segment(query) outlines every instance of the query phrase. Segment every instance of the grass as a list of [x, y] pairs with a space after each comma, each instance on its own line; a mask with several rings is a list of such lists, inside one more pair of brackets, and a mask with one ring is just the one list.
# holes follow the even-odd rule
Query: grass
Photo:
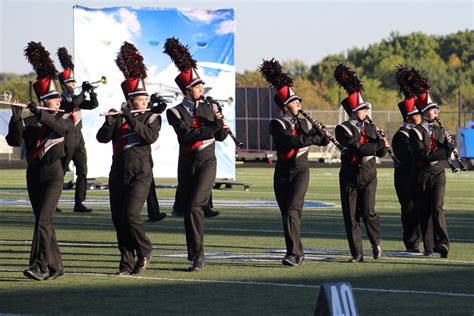
[[[234, 207], [217, 207], [222, 213], [219, 217], [206, 219], [205, 249], [208, 256], [205, 270], [200, 273], [184, 272], [189, 264], [185, 259], [186, 249], [182, 218], [169, 217], [158, 223], [145, 223], [147, 234], [155, 247], [153, 260], [149, 269], [137, 277], [117, 277], [110, 275], [118, 269], [119, 253], [115, 243], [115, 234], [107, 205], [95, 206], [92, 214], [72, 214], [72, 206], [63, 204], [63, 213], [55, 213], [56, 234], [59, 239], [67, 276], [56, 281], [34, 282], [23, 277], [22, 270], [27, 267], [34, 220], [29, 206], [10, 205], [0, 206], [0, 313], [29, 314], [33, 313], [110, 314], [150, 313], [159, 314], [276, 314], [308, 315], [313, 314], [320, 284], [347, 281], [352, 285], [358, 309], [361, 315], [472, 315], [474, 311], [474, 201], [474, 172], [448, 176], [445, 206], [451, 243], [449, 259], [400, 256], [404, 248], [401, 238], [399, 207], [393, 187], [393, 169], [378, 169], [377, 211], [381, 216], [384, 257], [377, 261], [371, 259], [369, 241], [363, 237], [368, 259], [362, 264], [348, 264], [349, 253], [339, 204], [338, 169], [312, 169], [310, 187], [305, 199], [333, 203], [336, 207], [325, 209], [305, 209], [302, 222], [303, 240], [309, 260], [301, 267], [289, 268], [280, 264], [284, 243], [279, 211], [274, 208], [246, 208], [247, 200], [274, 200], [272, 185], [273, 168], [238, 168], [237, 181], [251, 184], [250, 191], [246, 192], [238, 188], [231, 190], [213, 190], [215, 205], [228, 200], [239, 200]], [[25, 170], [0, 170], [0, 201], [6, 198], [26, 199]], [[158, 193], [163, 211], [170, 213], [170, 203], [174, 196], [174, 189], [160, 189]], [[88, 202], [109, 197], [107, 191], [88, 191]], [[73, 200], [73, 191], [64, 191], [62, 199]], [[158, 179], [158, 184], [176, 184], [174, 179]], [[145, 208], [142, 219], [146, 219]]]

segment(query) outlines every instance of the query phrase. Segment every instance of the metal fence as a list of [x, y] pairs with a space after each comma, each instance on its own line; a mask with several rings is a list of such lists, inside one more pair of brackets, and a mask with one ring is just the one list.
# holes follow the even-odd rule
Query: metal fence
[[[236, 88], [236, 133], [239, 139], [244, 142], [243, 152], [247, 151], [256, 152], [269, 152], [274, 151], [273, 144], [269, 131], [269, 125], [272, 118], [281, 118], [281, 112], [277, 105], [273, 101], [274, 92], [269, 88]], [[378, 111], [372, 110], [370, 115], [375, 124], [380, 128], [382, 128], [390, 141], [395, 133], [402, 124], [402, 118], [399, 110], [389, 111]], [[311, 117], [325, 124], [329, 131], [333, 132], [336, 125], [348, 118], [341, 106], [338, 110], [305, 110]], [[459, 123], [463, 124], [472, 117], [470, 112], [445, 112], [441, 111], [440, 117], [447, 130], [452, 134], [456, 133]], [[321, 153], [320, 157], [327, 158], [333, 157], [337, 153], [337, 149], [331, 144], [323, 149], [312, 145], [312, 151]]]

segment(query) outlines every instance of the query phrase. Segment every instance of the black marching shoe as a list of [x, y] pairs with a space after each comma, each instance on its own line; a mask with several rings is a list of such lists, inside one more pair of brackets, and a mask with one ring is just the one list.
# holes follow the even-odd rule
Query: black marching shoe
[[75, 205], [73, 210], [74, 212], [83, 213], [91, 213], [92, 211], [92, 209], [86, 207], [82, 204], [78, 205]]
[[132, 273], [127, 270], [123, 270], [121, 269], [115, 273], [114, 274], [114, 275], [121, 276], [128, 276], [132, 274]]
[[183, 213], [175, 209], [173, 209], [171, 213], [172, 216], [177, 217], [183, 217], [184, 215]]
[[221, 213], [218, 211], [216, 211], [211, 208], [205, 208], [204, 211], [204, 217], [215, 217], [219, 215]]
[[31, 279], [40, 281], [43, 280], [43, 274], [40, 269], [36, 266], [33, 266], [28, 269], [24, 270], [23, 275]]
[[361, 254], [357, 255], [356, 256], [351, 258], [348, 262], [351, 263], [356, 263], [363, 262], [363, 255]]
[[296, 261], [298, 265], [304, 264], [303, 263], [305, 259], [304, 255], [298, 255], [300, 256], [295, 256]]
[[441, 258], [448, 258], [448, 250], [449, 252], [447, 245], [443, 244], [442, 244], [438, 246], [438, 251], [440, 254]]
[[59, 213], [63, 211], [61, 209], [57, 207], [55, 211], [55, 212], [59, 212]]
[[155, 222], [163, 220], [167, 215], [166, 213], [159, 213], [153, 216], [148, 219], [149, 222]]
[[425, 250], [423, 254], [423, 256], [429, 256], [427, 257], [433, 256], [433, 251], [431, 250]]
[[296, 256], [292, 255], [286, 255], [282, 260], [282, 264], [284, 265], [291, 266], [295, 266], [299, 265], [297, 261]]
[[190, 272], [200, 271], [204, 269], [204, 258], [202, 257], [195, 257], [192, 262], [192, 264], [188, 269], [189, 273]]
[[152, 257], [151, 253], [149, 256], [146, 256], [142, 258], [139, 257], [136, 262], [133, 270], [133, 274], [138, 274], [142, 272], [146, 269], [150, 262]]
[[372, 250], [373, 254], [373, 258], [376, 260], [379, 259], [382, 253], [382, 249], [380, 245], [373, 247]]
[[59, 278], [63, 276], [64, 276], [64, 270], [60, 269], [62, 270], [54, 271], [50, 271], [48, 276], [43, 279], [45, 280], [54, 280]]

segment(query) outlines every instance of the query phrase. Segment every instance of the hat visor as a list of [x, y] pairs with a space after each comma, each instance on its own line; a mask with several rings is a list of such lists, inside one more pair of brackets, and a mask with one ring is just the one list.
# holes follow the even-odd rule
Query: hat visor
[[427, 105], [422, 111], [422, 113], [424, 113], [428, 111], [433, 108], [439, 109], [439, 105], [436, 103], [431, 103]]
[[413, 115], [419, 114], [421, 113], [417, 110], [413, 110], [415, 111], [408, 112], [407, 115], [410, 115], [408, 116]]
[[43, 100], [52, 99], [61, 98], [60, 94], [58, 93], [60, 92], [54, 91], [56, 92], [51, 92], [45, 95], [40, 97], [41, 102]]
[[362, 103], [352, 110], [353, 114], [354, 113], [360, 110], [365, 109], [369, 109], [371, 108], [371, 104], [368, 102], [364, 102]]
[[293, 95], [284, 102], [284, 105], [286, 105], [291, 102], [295, 100], [299, 100], [301, 103], [302, 99], [302, 98], [297, 95]]
[[206, 83], [199, 78], [197, 78], [197, 79], [192, 82], [192, 83], [187, 86], [187, 89], [189, 89], [199, 84], [203, 84], [203, 85]]
[[136, 92], [132, 92], [128, 94], [129, 97], [142, 96], [148, 96], [148, 93], [145, 91], [134, 91]]

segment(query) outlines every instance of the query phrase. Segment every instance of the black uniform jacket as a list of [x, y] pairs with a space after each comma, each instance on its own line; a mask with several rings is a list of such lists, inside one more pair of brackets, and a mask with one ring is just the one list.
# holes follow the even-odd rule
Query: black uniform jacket
[[401, 163], [398, 167], [395, 168], [395, 177], [399, 180], [410, 180], [410, 176], [413, 175], [415, 165], [414, 162], [413, 151], [410, 144], [410, 130], [414, 128], [415, 124], [404, 123], [394, 135], [392, 139], [392, 145], [393, 151], [395, 155]]
[[[64, 156], [64, 136], [68, 128], [68, 122], [62, 119], [60, 114], [54, 114], [45, 110], [41, 110], [38, 116], [30, 116], [23, 119], [19, 116], [12, 116], [9, 125], [9, 131], [6, 137], [7, 143], [11, 146], [20, 146], [24, 140], [29, 165], [34, 164], [46, 165], [54, 162]], [[41, 135], [41, 138], [38, 145], [38, 140]]]
[[421, 170], [433, 174], [438, 174], [442, 172], [446, 165], [445, 160], [451, 153], [447, 142], [439, 126], [433, 125], [433, 133], [434, 141], [437, 147], [435, 150], [430, 150], [431, 138], [429, 134], [429, 124], [427, 121], [423, 121], [420, 125], [414, 127], [410, 132], [410, 143], [412, 148], [417, 170]]
[[[319, 130], [313, 128], [311, 123], [304, 118], [293, 119], [293, 117], [289, 115], [285, 115], [282, 119], [273, 119], [270, 124], [270, 134], [272, 135], [278, 158], [276, 168], [294, 168], [298, 169], [308, 167], [308, 154], [310, 145], [314, 145], [325, 146], [329, 143], [329, 139], [321, 134]], [[293, 149], [298, 149], [298, 152], [288, 159], [286, 159], [286, 155]], [[292, 131], [296, 125], [296, 135], [292, 135]]]
[[121, 148], [114, 153], [113, 158], [113, 162], [126, 161], [139, 158], [143, 162], [147, 162], [150, 160], [151, 152], [151, 146], [158, 138], [161, 127], [161, 115], [150, 112], [144, 112], [133, 115], [133, 122], [129, 126], [128, 132], [124, 135], [120, 135], [120, 128], [124, 122], [124, 118], [120, 116], [114, 119], [105, 122], [96, 135], [97, 140], [102, 143], [106, 143], [112, 140], [113, 147], [115, 148], [121, 140], [126, 142]]
[[98, 106], [97, 94], [93, 92], [90, 93], [90, 100], [86, 100], [83, 92], [76, 96], [72, 96], [64, 93], [61, 96], [62, 101], [61, 104], [61, 109], [65, 111], [63, 115], [63, 119], [70, 119], [73, 124], [73, 128], [69, 131], [80, 131], [82, 128], [82, 116], [81, 109], [91, 110], [97, 108]]
[[[184, 103], [190, 104], [193, 102], [186, 98], [185, 98], [181, 104], [167, 110], [167, 116], [169, 124], [173, 127], [176, 133], [180, 147], [180, 156], [186, 156], [190, 157], [198, 155], [201, 156], [214, 155], [215, 151], [215, 145], [212, 140], [223, 141], [228, 135], [227, 129], [223, 128], [221, 122], [215, 118], [214, 112], [211, 109], [206, 103], [199, 101], [197, 108], [197, 116], [200, 122], [200, 126], [197, 128], [193, 128], [193, 124], [194, 118], [189, 111], [183, 104]], [[209, 144], [201, 150], [195, 150], [189, 153], [189, 146], [199, 141], [205, 141]]]
[[[376, 165], [375, 156], [379, 157], [383, 157], [387, 151], [383, 144], [382, 140], [378, 139], [376, 132], [370, 124], [364, 123], [363, 126], [368, 142], [364, 144], [360, 144], [361, 134], [356, 126], [358, 121], [354, 119], [350, 119], [337, 125], [335, 131], [336, 139], [347, 149], [341, 153], [341, 165], [340, 176], [348, 184], [356, 186], [367, 184], [376, 177]], [[353, 156], [361, 157], [362, 161], [359, 163], [353, 163]]]

